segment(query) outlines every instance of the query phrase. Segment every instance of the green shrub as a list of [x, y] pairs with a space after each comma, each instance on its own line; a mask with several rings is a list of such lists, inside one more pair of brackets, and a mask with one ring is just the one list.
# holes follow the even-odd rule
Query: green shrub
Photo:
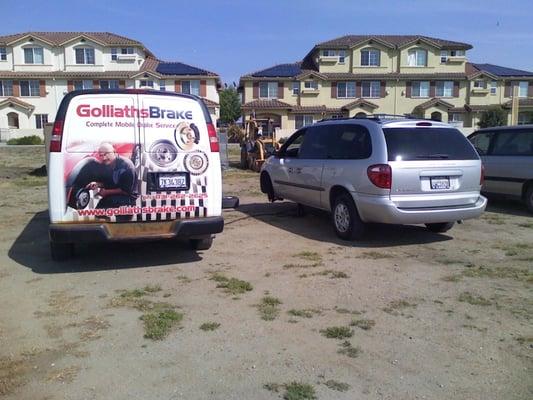
[[36, 135], [31, 135], [33, 136], [26, 136], [18, 138], [13, 138], [7, 141], [8, 146], [9, 145], [42, 145], [43, 141], [40, 137]]
[[228, 142], [233, 143], [240, 143], [244, 138], [244, 132], [239, 126], [235, 125], [231, 125], [228, 129], [227, 132]]

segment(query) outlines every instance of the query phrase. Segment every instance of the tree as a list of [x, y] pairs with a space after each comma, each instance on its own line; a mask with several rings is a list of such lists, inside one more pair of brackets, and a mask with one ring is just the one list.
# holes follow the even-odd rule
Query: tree
[[228, 88], [221, 91], [219, 95], [220, 101], [220, 120], [224, 123], [233, 123], [239, 118], [241, 114], [241, 109], [240, 98], [235, 88]]
[[488, 110], [483, 112], [481, 115], [480, 121], [478, 122], [478, 126], [481, 128], [493, 127], [496, 126], [503, 126], [507, 124], [507, 113], [500, 107], [493, 107]]

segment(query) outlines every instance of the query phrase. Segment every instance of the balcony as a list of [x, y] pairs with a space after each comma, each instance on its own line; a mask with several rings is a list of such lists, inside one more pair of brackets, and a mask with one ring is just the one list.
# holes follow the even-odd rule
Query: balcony
[[449, 56], [447, 59], [446, 63], [449, 64], [461, 64], [466, 62], [466, 56]]
[[473, 89], [472, 87], [471, 93], [475, 95], [485, 95], [489, 93], [491, 89], [487, 88], [474, 87]]
[[301, 91], [301, 95], [304, 96], [317, 96], [319, 93], [319, 89], [317, 88], [303, 88]]

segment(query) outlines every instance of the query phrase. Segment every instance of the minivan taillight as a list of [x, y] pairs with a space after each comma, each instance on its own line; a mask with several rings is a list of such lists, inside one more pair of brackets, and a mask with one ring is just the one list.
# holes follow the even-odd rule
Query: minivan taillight
[[219, 144], [217, 134], [215, 129], [212, 123], [208, 123], [207, 126], [209, 140], [211, 152], [219, 152]]
[[371, 182], [376, 186], [380, 188], [389, 189], [391, 188], [392, 176], [392, 171], [390, 166], [386, 164], [378, 164], [369, 166], [367, 170], [367, 174]]
[[52, 131], [51, 135], [50, 144], [50, 152], [60, 152], [61, 148], [63, 132], [64, 121], [62, 120], [55, 120]]
[[481, 166], [480, 181], [480, 185], [481, 187], [484, 183], [485, 177], [485, 168], [483, 164], [481, 162]]

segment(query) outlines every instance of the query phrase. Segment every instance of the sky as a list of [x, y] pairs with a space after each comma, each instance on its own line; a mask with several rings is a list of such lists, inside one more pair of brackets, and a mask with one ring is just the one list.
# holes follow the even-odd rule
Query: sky
[[150, 1], [126, 0], [0, 0], [0, 9], [4, 17], [0, 26], [0, 35], [34, 31], [108, 31], [140, 41], [160, 59], [166, 61], [178, 61], [218, 73], [226, 84], [238, 83], [240, 76], [278, 64], [300, 61], [315, 44], [350, 34], [389, 34], [422, 35], [469, 43], [474, 47], [467, 54], [469, 62], [488, 63], [533, 71], [533, 1], [529, 0], [371, 0], [367, 1], [353, 0], [264, 0], [204, 0], [188, 1], [154, 0]]

